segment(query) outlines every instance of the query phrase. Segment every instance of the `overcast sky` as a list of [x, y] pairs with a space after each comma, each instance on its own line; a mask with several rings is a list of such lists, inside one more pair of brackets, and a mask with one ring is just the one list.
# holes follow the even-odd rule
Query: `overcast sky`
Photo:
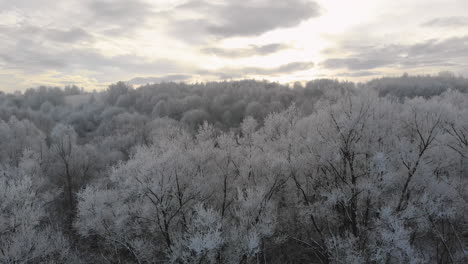
[[101, 89], [114, 82], [121, 80], [136, 84], [165, 81], [200, 81], [249, 78], [286, 82], [300, 81], [318, 78], [337, 78], [342, 80], [361, 81], [384, 75], [396, 76], [406, 72], [413, 74], [430, 74], [448, 70], [468, 77], [468, 0], [225, 0], [36, 0], [0, 0], [0, 90], [11, 92], [41, 85], [58, 86], [73, 84], [89, 89]]

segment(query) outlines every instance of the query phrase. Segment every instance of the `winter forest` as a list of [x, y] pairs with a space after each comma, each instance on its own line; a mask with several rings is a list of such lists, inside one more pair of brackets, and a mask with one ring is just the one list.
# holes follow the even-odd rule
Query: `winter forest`
[[111, 85], [103, 92], [87, 92], [75, 86], [62, 88], [42, 87], [15, 93], [0, 93], [0, 263], [229, 263], [242, 264], [291, 263], [468, 263], [468, 79], [444, 72], [434, 76], [407, 76], [375, 79], [365, 83], [355, 83], [324, 79], [288, 85], [265, 81], [246, 80], [189, 84], [171, 82], [134, 87], [122, 82]]

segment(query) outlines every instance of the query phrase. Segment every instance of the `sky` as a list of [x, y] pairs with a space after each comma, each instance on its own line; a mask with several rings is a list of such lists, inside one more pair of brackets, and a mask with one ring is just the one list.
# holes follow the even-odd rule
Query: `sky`
[[244, 79], [263, 79], [285, 83], [323, 78], [356, 81], [363, 81], [382, 76], [398, 76], [406, 72], [410, 74], [435, 74], [441, 71], [450, 71], [458, 75], [468, 76], [468, 0], [195, 0], [0, 0], [0, 91], [13, 92], [42, 85], [57, 86], [76, 85], [86, 90], [105, 89], [109, 84], [122, 81], [135, 85], [167, 81], [180, 81], [193, 82]]

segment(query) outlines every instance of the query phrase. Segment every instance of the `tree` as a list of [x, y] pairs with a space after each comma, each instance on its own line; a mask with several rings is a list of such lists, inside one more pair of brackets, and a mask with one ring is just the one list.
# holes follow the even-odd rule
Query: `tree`
[[2, 213], [0, 217], [0, 262], [5, 263], [78, 263], [78, 259], [71, 249], [67, 240], [59, 231], [55, 230], [48, 220], [46, 209], [46, 205], [52, 197], [51, 193], [45, 192], [39, 192], [39, 187], [43, 179], [37, 179], [37, 175], [29, 175], [25, 174], [28, 170], [28, 159], [26, 156], [19, 165], [19, 168], [8, 167], [8, 166], [0, 168], [0, 210]]
[[0, 161], [7, 163], [13, 166], [18, 166], [24, 150], [28, 149], [38, 152], [42, 152], [45, 147], [45, 135], [35, 127], [35, 125], [28, 120], [19, 120], [14, 116], [12, 116], [7, 123], [0, 120], [0, 133], [2, 136], [0, 139]]
[[66, 222], [66, 226], [70, 231], [73, 220], [75, 208], [75, 194], [85, 183], [89, 182], [100, 169], [100, 158], [95, 147], [91, 145], [85, 145], [83, 146], [77, 145], [77, 136], [73, 128], [70, 126], [59, 124], [52, 130], [51, 137], [52, 142], [50, 155], [47, 167], [45, 169], [49, 177], [55, 177], [58, 185], [62, 187], [65, 200]]

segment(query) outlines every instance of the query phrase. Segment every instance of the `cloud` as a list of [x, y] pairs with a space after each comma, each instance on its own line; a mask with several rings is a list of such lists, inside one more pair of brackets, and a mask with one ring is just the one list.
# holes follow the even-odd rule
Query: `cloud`
[[353, 57], [349, 58], [334, 58], [325, 60], [322, 64], [325, 68], [347, 68], [351, 70], [358, 70], [371, 69], [390, 64], [394, 61], [390, 60], [380, 59], [366, 58], [362, 59]]
[[459, 66], [465, 65], [468, 58], [468, 36], [457, 37], [439, 40], [434, 39], [410, 45], [402, 45], [394, 44], [382, 46], [354, 46], [350, 47], [342, 46], [341, 53], [350, 53], [351, 55], [341, 58], [331, 58], [324, 61], [319, 65], [329, 69], [337, 69], [346, 68], [353, 71], [366, 70], [389, 66], [397, 68], [422, 67]]
[[88, 41], [92, 40], [92, 36], [84, 30], [80, 28], [72, 28], [67, 30], [49, 29], [44, 32], [45, 37], [51, 40], [59, 42], [67, 42]]
[[0, 1], [0, 15], [5, 16], [10, 16], [10, 22], [15, 17], [18, 27], [30, 26], [46, 28], [61, 29], [66, 31], [75, 28], [82, 28], [84, 31], [109, 35], [123, 35], [128, 36], [138, 30], [147, 27], [149, 19], [155, 17], [156, 13], [153, 8], [157, 4], [144, 0], [72, 0], [68, 1], [38, 0], [31, 1], [27, 0], [16, 0], [14, 1]]
[[202, 70], [198, 71], [198, 74], [203, 75], [207, 75], [216, 76], [221, 79], [242, 78], [246, 76], [272, 76], [290, 73], [308, 70], [314, 67], [314, 62], [292, 62], [275, 67], [271, 68], [252, 67], [234, 68], [222, 68], [218, 70], [214, 71], [208, 71]]
[[338, 73], [337, 76], [348, 77], [364, 77], [371, 76], [382, 75], [382, 73], [381, 72], [371, 71], [358, 71], [356, 72], [346, 72]]
[[201, 34], [206, 34], [222, 38], [241, 36], [255, 36], [279, 28], [286, 28], [295, 26], [305, 20], [319, 16], [320, 12], [320, 8], [318, 4], [309, 0], [276, 0], [272, 1], [256, 0], [213, 2], [198, 0], [194, 0], [179, 6], [175, 8], [173, 12], [187, 12], [194, 13], [197, 18], [189, 19], [175, 19], [168, 25], [172, 28], [169, 30], [178, 37], [186, 36], [197, 32]]
[[296, 0], [284, 0], [282, 1], [265, 1], [261, 2], [257, 1], [233, 1], [233, 4], [219, 9], [220, 23], [209, 26], [209, 31], [216, 35], [225, 37], [236, 36], [249, 36], [264, 33], [273, 29], [294, 26], [306, 19], [313, 17], [318, 16], [318, 6], [315, 2]]
[[140, 0], [126, 1], [128, 0], [94, 0], [89, 2], [89, 6], [97, 16], [104, 20], [113, 21], [120, 19], [127, 19], [133, 17], [133, 21], [138, 21], [140, 17], [134, 17], [137, 16], [144, 16], [151, 13], [151, 6], [147, 3]]
[[53, 4], [57, 2], [58, 1], [52, 0], [37, 0], [33, 1], [27, 0], [19, 0], [15, 1], [0, 1], [0, 8], [5, 9], [17, 8], [24, 9], [37, 9], [45, 6], [49, 7]]
[[273, 44], [263, 45], [264, 46], [251, 45], [247, 48], [231, 49], [225, 49], [213, 47], [211, 48], [205, 48], [201, 50], [203, 53], [215, 55], [220, 57], [235, 58], [245, 57], [258, 56], [262, 56], [274, 53], [289, 48], [287, 44], [274, 43]]
[[150, 83], [170, 82], [175, 81], [184, 81], [189, 79], [192, 78], [192, 75], [180, 74], [167, 74], [169, 75], [165, 75], [156, 77], [136, 77], [128, 81], [127, 83], [134, 85], [142, 85]]
[[127, 34], [136, 29], [143, 27], [149, 18], [155, 15], [152, 5], [142, 0], [134, 0], [130, 1], [126, 0], [93, 0], [88, 2], [87, 6], [88, 22], [88, 26], [96, 25], [102, 28], [101, 33], [113, 35], [120, 34]]
[[79, 75], [88, 76], [102, 82], [113, 81], [136, 74], [147, 75], [155, 75], [189, 71], [191, 66], [187, 63], [183, 64], [169, 58], [163, 58], [151, 60], [147, 57], [135, 55], [136, 51], [121, 49], [117, 55], [111, 48], [120, 40], [132, 37], [134, 31], [145, 27], [154, 13], [152, 3], [142, 0], [129, 1], [123, 0], [90, 0], [59, 2], [48, 0], [41, 0], [33, 1], [19, 0], [14, 3], [10, 1], [0, 1], [0, 5], [5, 11], [0, 11], [0, 15], [8, 14], [7, 21], [0, 22], [0, 73], [11, 71], [17, 72], [18, 76], [23, 75], [26, 80], [32, 76], [38, 76], [50, 72], [59, 72], [64, 76]]
[[129, 68], [134, 72], [138, 72], [142, 74], [168, 73], [182, 70], [186, 70], [190, 67], [169, 59], [160, 59], [152, 61], [148, 61], [145, 57], [138, 56], [131, 54], [112, 56], [105, 56], [95, 49], [83, 47], [75, 47], [67, 45], [55, 46], [50, 46], [34, 40], [21, 39], [0, 50], [0, 62], [4, 62], [7, 69], [20, 70], [26, 73], [37, 73], [52, 70], [63, 72], [73, 72], [79, 70], [83, 70], [91, 72], [96, 72], [104, 76], [117, 72], [128, 73]]
[[445, 17], [437, 18], [424, 22], [426, 23], [421, 24], [421, 26], [426, 27], [461, 27], [468, 26], [468, 17], [454, 16], [452, 17]]
[[276, 68], [271, 69], [266, 71], [269, 72], [276, 74], [281, 73], [290, 73], [294, 72], [307, 70], [314, 67], [314, 63], [312, 62], [291, 62], [293, 63], [284, 64]]
[[25, 25], [20, 27], [13, 25], [11, 26], [0, 26], [0, 36], [4, 35], [4, 38], [13, 41], [18, 41], [23, 39], [36, 40], [41, 43], [46, 42], [54, 42], [73, 43], [82, 41], [91, 42], [95, 39], [87, 32], [81, 28], [75, 27], [67, 29], [52, 28], [40, 27], [32, 25]]

